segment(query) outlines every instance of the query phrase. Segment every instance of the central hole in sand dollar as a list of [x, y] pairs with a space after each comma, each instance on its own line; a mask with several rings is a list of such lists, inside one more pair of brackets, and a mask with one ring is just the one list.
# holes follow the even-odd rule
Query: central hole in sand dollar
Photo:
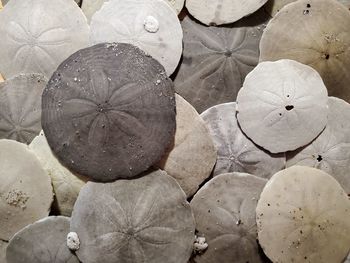
[[104, 113], [110, 111], [111, 107], [112, 106], [107, 103], [102, 103], [104, 104], [98, 104], [97, 107], [97, 111], [100, 113]]
[[285, 109], [288, 111], [290, 111], [295, 108], [294, 107], [293, 105], [287, 105], [286, 107], [285, 105]]
[[232, 51], [230, 50], [226, 50], [224, 54], [225, 54], [226, 57], [231, 57], [232, 55]]
[[318, 155], [317, 160], [319, 162], [321, 162], [323, 159], [321, 155]]

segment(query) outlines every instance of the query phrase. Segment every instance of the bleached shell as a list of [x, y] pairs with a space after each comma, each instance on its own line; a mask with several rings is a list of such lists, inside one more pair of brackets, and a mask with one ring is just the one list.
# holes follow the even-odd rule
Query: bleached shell
[[280, 170], [285, 168], [285, 154], [272, 154], [253, 143], [241, 130], [236, 119], [236, 103], [232, 102], [218, 105], [210, 108], [201, 114], [201, 116], [209, 130], [218, 151], [217, 153], [218, 157], [213, 172], [214, 176], [224, 173], [237, 172], [243, 172], [267, 179]]
[[275, 174], [266, 185], [261, 195], [256, 210], [259, 242], [267, 256], [274, 262], [302, 262], [319, 263], [342, 262], [349, 252], [350, 242], [350, 204], [348, 196], [334, 178], [323, 171], [313, 168], [301, 166], [294, 166]]
[[175, 139], [173, 145], [157, 166], [165, 171], [177, 180], [187, 196], [192, 196], [196, 191], [201, 183], [210, 176], [211, 172], [216, 161], [216, 150], [210, 134], [202, 119], [194, 108], [184, 99], [180, 96], [176, 94], [176, 109], [177, 113], [176, 118], [176, 126]]
[[[183, 36], [181, 26], [178, 18], [172, 7], [163, 0], [133, 0], [113, 1], [115, 0], [103, 3], [102, 8], [93, 15], [91, 22], [91, 27], [90, 40], [91, 44], [95, 44], [103, 42], [115, 42], [132, 44], [138, 47], [150, 55], [163, 65], [168, 75], [171, 75], [175, 70], [180, 60], [182, 53], [182, 40]], [[145, 30], [144, 22], [147, 16], [152, 16], [159, 22], [159, 30], [153, 33]]]
[[275, 62], [262, 62], [247, 76], [244, 82], [243, 87], [239, 92], [237, 98], [237, 119], [244, 133], [258, 145], [273, 153], [283, 152], [294, 150], [311, 142], [326, 127], [328, 111], [327, 102], [327, 90], [323, 83], [321, 78], [315, 70], [308, 66], [292, 60], [280, 60]]
[[45, 136], [42, 130], [39, 135], [35, 137], [31, 144], [29, 145], [29, 149], [34, 153], [39, 160], [46, 173], [51, 177], [53, 188], [55, 195], [55, 207], [57, 211], [61, 215], [70, 216], [72, 212], [74, 204], [78, 196], [80, 190], [85, 183], [86, 183], [87, 179], [73, 173], [61, 164], [51, 150], [50, 146], [48, 144]]
[[89, 28], [85, 16], [75, 2], [71, 0], [28, 0], [24, 1], [10, 1], [0, 14], [0, 34], [2, 37], [0, 43], [0, 71], [7, 79], [20, 73], [40, 73], [49, 78], [60, 63], [71, 54], [79, 49], [88, 46], [88, 40]]
[[0, 142], [0, 166], [2, 171], [0, 174], [0, 228], [0, 239], [4, 240], [8, 240], [18, 231], [27, 225], [47, 216], [48, 216], [53, 198], [53, 194], [50, 177], [46, 174], [37, 158], [29, 149], [27, 145], [15, 141], [2, 139]]

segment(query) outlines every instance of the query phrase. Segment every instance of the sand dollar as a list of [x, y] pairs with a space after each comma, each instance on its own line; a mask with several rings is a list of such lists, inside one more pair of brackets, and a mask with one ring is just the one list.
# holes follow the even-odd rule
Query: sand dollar
[[285, 154], [272, 154], [256, 145], [241, 131], [236, 118], [236, 103], [232, 102], [218, 105], [210, 108], [201, 114], [201, 116], [209, 130], [217, 149], [217, 155], [218, 155], [215, 167], [213, 171], [214, 176], [224, 173], [239, 172], [249, 173], [264, 178], [269, 178], [275, 173], [279, 171], [285, 167]]
[[155, 60], [136, 47], [129, 44], [99, 44], [75, 53], [62, 63], [52, 77], [43, 93], [43, 102], [42, 123], [44, 132], [50, 146], [59, 159], [68, 167], [79, 174], [84, 175], [99, 181], [110, 181], [119, 178], [130, 178], [149, 168], [153, 164], [159, 161], [172, 141], [175, 131], [175, 102], [173, 84], [166, 74], [163, 67]]
[[243, 86], [237, 97], [237, 116], [240, 126], [245, 134], [257, 144], [273, 153], [283, 152], [287, 151], [294, 150], [311, 142], [324, 128], [327, 122], [328, 107], [327, 106], [327, 90], [318, 73], [310, 67], [292, 60], [281, 60], [274, 62], [262, 62], [246, 77]]
[[287, 166], [298, 165], [311, 166], [322, 170], [333, 176], [341, 185], [348, 194], [350, 194], [350, 176], [349, 172], [350, 162], [350, 105], [342, 100], [331, 96], [328, 101], [329, 110], [328, 121], [325, 129], [313, 142], [303, 148], [287, 154]]
[[255, 219], [255, 211], [257, 202], [260, 194], [267, 180], [251, 175], [243, 173], [229, 173], [216, 176], [204, 185], [195, 195], [191, 202], [191, 206], [195, 215], [196, 227], [199, 236], [204, 236], [208, 244], [208, 249], [202, 254], [194, 258], [196, 263], [205, 263], [220, 262], [227, 263], [231, 262], [244, 263], [249, 262], [254, 263], [263, 262], [258, 251], [258, 245], [256, 241], [257, 235], [257, 229]]
[[50, 177], [44, 171], [35, 155], [29, 151], [28, 146], [15, 141], [2, 139], [0, 142], [0, 166], [2, 171], [0, 174], [0, 215], [0, 239], [4, 240], [8, 240], [19, 230], [25, 226], [42, 218], [48, 216], [53, 198], [53, 194]]
[[257, 65], [259, 54], [258, 48], [264, 25], [268, 21], [268, 17], [265, 13], [261, 11], [232, 25], [221, 27], [207, 27], [200, 24], [195, 21], [188, 16], [182, 21], [182, 26], [184, 34], [184, 46], [183, 59], [178, 73], [175, 78], [175, 87], [176, 91], [194, 106], [200, 113], [212, 106], [222, 103], [234, 101], [246, 75]]
[[[116, 42], [129, 43], [139, 47], [160, 62], [164, 67], [168, 75], [172, 74], [176, 68], [182, 55], [182, 38], [183, 38], [181, 26], [178, 18], [171, 6], [163, 0], [124, 0], [122, 1], [110, 1], [105, 3], [100, 10], [95, 13], [91, 21], [91, 30], [90, 41], [94, 44], [102, 42]], [[156, 24], [154, 29], [150, 29], [150, 23]]]
[[78, 259], [68, 248], [66, 244], [66, 237], [69, 232], [70, 220], [68, 217], [56, 216], [51, 217], [47, 217], [32, 224], [27, 226], [14, 235], [12, 239], [11, 239], [7, 248], [6, 255], [7, 263], [29, 263], [27, 262], [44, 263], [50, 262], [57, 263], [79, 263]]
[[77, 233], [81, 243], [80, 248], [76, 252], [80, 260], [87, 263], [92, 262], [122, 262], [129, 263], [133, 262], [176, 263], [186, 263], [190, 257], [194, 240], [194, 232], [195, 228], [193, 215], [184, 193], [176, 181], [163, 171], [159, 170], [150, 173], [145, 176], [132, 180], [118, 180], [112, 183], [98, 183], [88, 182], [81, 190], [73, 211], [70, 230]]
[[[303, 0], [297, 1], [286, 6], [271, 20], [265, 30], [260, 43], [260, 61], [284, 59], [293, 59], [310, 66], [317, 70], [323, 79], [330, 95], [338, 97], [348, 101], [350, 100], [350, 90], [349, 86], [350, 80], [350, 40], [350, 11], [336, 0]], [[286, 34], [286, 32], [294, 32], [290, 34]]]
[[74, 204], [78, 196], [80, 190], [85, 183], [87, 179], [74, 174], [61, 164], [56, 157], [52, 152], [48, 144], [45, 136], [42, 131], [32, 142], [29, 147], [35, 154], [39, 160], [42, 166], [49, 176], [51, 177], [53, 188], [55, 195], [55, 203], [54, 203], [56, 211], [61, 215], [70, 216], [73, 209]]
[[341, 262], [349, 252], [350, 242], [350, 202], [347, 195], [335, 179], [323, 171], [313, 168], [301, 166], [294, 166], [275, 174], [267, 184], [262, 193], [256, 209], [259, 241], [267, 256], [274, 262], [303, 262], [318, 263]]
[[157, 166], [165, 171], [177, 180], [182, 188], [188, 196], [192, 196], [196, 191], [201, 183], [210, 176], [211, 172], [216, 161], [216, 150], [211, 136], [202, 119], [194, 108], [185, 100], [180, 96], [176, 94], [176, 109], [177, 113], [176, 118], [176, 128], [175, 139], [172, 147]]
[[38, 135], [41, 129], [41, 99], [42, 93], [47, 83], [47, 79], [43, 75], [37, 74], [21, 74], [0, 83], [0, 139], [10, 139], [29, 144], [37, 134]]

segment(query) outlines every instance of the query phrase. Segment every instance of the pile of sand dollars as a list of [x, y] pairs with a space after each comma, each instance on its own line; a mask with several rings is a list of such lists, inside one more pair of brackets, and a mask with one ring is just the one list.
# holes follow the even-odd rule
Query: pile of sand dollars
[[0, 263], [190, 263], [269, 263], [350, 263], [350, 22], [350, 0], [226, 0], [5, 0], [1, 0], [0, 9]]

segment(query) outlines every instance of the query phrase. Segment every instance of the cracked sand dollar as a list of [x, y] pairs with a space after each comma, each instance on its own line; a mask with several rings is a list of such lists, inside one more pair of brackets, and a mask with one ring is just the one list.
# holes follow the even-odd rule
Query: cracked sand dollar
[[241, 131], [236, 118], [236, 103], [232, 102], [218, 105], [210, 108], [201, 114], [202, 117], [214, 141], [217, 151], [217, 160], [213, 172], [214, 176], [225, 173], [236, 172], [243, 172], [267, 179], [277, 172], [285, 168], [285, 154], [272, 154], [256, 145]]
[[294, 150], [311, 142], [325, 128], [327, 121], [328, 109], [327, 102], [328, 98], [327, 94], [327, 90], [319, 74], [312, 68], [308, 66], [292, 60], [281, 60], [274, 62], [261, 62], [252, 72], [247, 75], [242, 88], [237, 97], [237, 119], [244, 133], [258, 145], [273, 153], [284, 152]]
[[88, 40], [89, 28], [84, 15], [74, 1], [70, 0], [29, 0], [25, 1], [10, 1], [0, 14], [0, 34], [2, 38], [0, 42], [0, 71], [7, 79], [20, 73], [40, 73], [49, 78], [60, 63], [71, 54], [81, 48], [88, 46]]
[[195, 195], [191, 202], [192, 207], [196, 222], [196, 228], [199, 236], [204, 236], [208, 245], [207, 250], [195, 257], [195, 263], [205, 263], [220, 262], [227, 263], [231, 262], [244, 263], [248, 262], [253, 263], [258, 263], [263, 262], [258, 250], [257, 237], [257, 230], [255, 216], [256, 205], [262, 190], [268, 180], [245, 173], [227, 173], [216, 176], [204, 185]]
[[174, 137], [176, 125], [175, 116], [175, 96], [172, 82], [166, 75], [163, 67], [154, 59], [146, 55], [142, 50], [129, 44], [100, 44], [78, 51], [61, 64], [52, 77], [43, 93], [42, 108], [42, 124], [45, 135], [51, 148], [61, 162], [73, 171], [98, 181], [110, 181], [120, 178], [131, 178], [146, 170], [161, 159]]
[[267, 256], [274, 262], [302, 262], [319, 263], [342, 262], [348, 254], [350, 245], [350, 203], [349, 198], [336, 180], [325, 172], [314, 168], [301, 166], [293, 166], [275, 174], [266, 185], [261, 195], [256, 210], [259, 242]]
[[27, 225], [47, 216], [48, 216], [53, 199], [53, 195], [50, 177], [45, 173], [36, 157], [29, 149], [27, 145], [15, 141], [2, 139], [0, 142], [0, 166], [2, 171], [0, 174], [0, 228], [0, 239], [7, 241], [18, 231]]
[[238, 22], [232, 25], [223, 27], [206, 27], [196, 22], [188, 16], [181, 23], [184, 34], [184, 46], [183, 59], [178, 73], [175, 78], [175, 88], [178, 93], [194, 106], [199, 113], [217, 104], [234, 101], [246, 75], [258, 64], [259, 56], [258, 48], [264, 25], [269, 19], [265, 12], [259, 11], [253, 15]]
[[176, 118], [176, 128], [175, 139], [173, 145], [157, 166], [165, 171], [177, 180], [187, 196], [192, 196], [205, 179], [209, 177], [216, 162], [216, 150], [210, 134], [202, 119], [194, 108], [184, 99], [180, 96], [176, 94], [176, 109], [177, 113]]
[[49, 262], [56, 263], [79, 263], [78, 258], [70, 251], [66, 245], [66, 237], [69, 231], [70, 224], [70, 220], [68, 217], [56, 216], [50, 216], [29, 225], [17, 232], [10, 241], [7, 248], [6, 255], [7, 263], [26, 263], [30, 262], [41, 263], [45, 263]]
[[328, 102], [329, 109], [328, 120], [326, 127], [322, 133], [310, 144], [293, 152], [287, 153], [287, 167], [298, 165], [309, 166], [323, 170], [334, 177], [349, 195], [350, 193], [350, 176], [349, 172], [350, 162], [350, 105], [346, 102], [340, 99], [333, 97], [329, 97]]
[[189, 260], [192, 250], [195, 237], [194, 233], [195, 229], [193, 214], [183, 191], [175, 180], [163, 171], [158, 170], [133, 180], [118, 180], [112, 183], [99, 183], [89, 182], [82, 188], [72, 214], [70, 231], [77, 233], [80, 240], [80, 248], [75, 252], [83, 263], [98, 262], [113, 263], [117, 262], [130, 263], [136, 262], [171, 263], [185, 263]]
[[191, 15], [193, 16], [201, 22], [207, 25], [220, 25], [225, 24], [232, 23], [246, 16], [255, 12], [267, 2], [267, 0], [248, 0], [244, 1], [234, 0], [187, 0], [185, 5]]
[[[350, 102], [350, 73], [350, 13], [345, 6], [334, 0], [304, 0], [297, 1], [286, 6], [271, 20], [265, 30], [260, 43], [260, 61], [272, 61], [280, 59], [292, 59], [312, 67], [318, 71], [322, 78], [328, 90], [329, 96], [335, 96]], [[286, 34], [286, 32], [294, 32], [291, 34]]]
[[[172, 7], [168, 3], [163, 0], [124, 0], [122, 1], [113, 1], [105, 2], [100, 10], [93, 15], [91, 22], [91, 27], [90, 42], [93, 44], [104, 42], [115, 42], [132, 44], [138, 47], [160, 62], [164, 67], [168, 75], [172, 74], [176, 68], [180, 60], [182, 53], [182, 38], [183, 38], [181, 26], [178, 18]], [[150, 30], [145, 22], [150, 15], [158, 24], [157, 30]]]
[[61, 164], [51, 150], [48, 144], [45, 136], [42, 130], [39, 135], [35, 137], [31, 144], [29, 145], [29, 149], [34, 152], [39, 161], [46, 172], [51, 178], [55, 197], [54, 207], [55, 211], [62, 215], [66, 216], [70, 216], [72, 212], [74, 204], [78, 196], [80, 190], [85, 183], [86, 183], [87, 179], [73, 173]]
[[0, 83], [0, 139], [10, 139], [29, 144], [37, 134], [38, 135], [41, 129], [41, 99], [42, 93], [48, 81], [43, 75], [37, 74], [21, 74]]

